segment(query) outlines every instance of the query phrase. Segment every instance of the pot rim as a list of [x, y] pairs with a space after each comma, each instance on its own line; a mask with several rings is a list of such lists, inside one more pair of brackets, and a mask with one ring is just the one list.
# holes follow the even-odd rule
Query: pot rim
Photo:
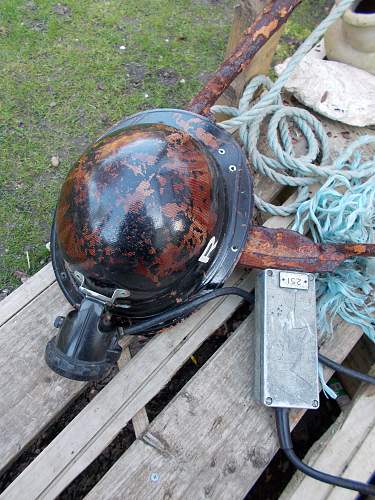
[[345, 12], [343, 16], [344, 22], [353, 26], [361, 27], [363, 28], [375, 26], [375, 7], [374, 9], [374, 13], [355, 13], [355, 9], [359, 4], [363, 0], [358, 0], [348, 8]]

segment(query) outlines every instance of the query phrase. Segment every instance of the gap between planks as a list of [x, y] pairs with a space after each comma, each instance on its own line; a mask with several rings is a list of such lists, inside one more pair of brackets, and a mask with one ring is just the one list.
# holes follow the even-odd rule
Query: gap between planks
[[[146, 409], [147, 408], [143, 407], [133, 416], [132, 421], [134, 432], [137, 439], [144, 434], [149, 424], [149, 421]], [[125, 366], [125, 364], [131, 360], [130, 346], [123, 349], [121, 357], [118, 362], [118, 366], [120, 370]]]
[[8, 321], [22, 309], [35, 299], [55, 282], [55, 278], [51, 263], [49, 263], [4, 299], [0, 303], [0, 327]]

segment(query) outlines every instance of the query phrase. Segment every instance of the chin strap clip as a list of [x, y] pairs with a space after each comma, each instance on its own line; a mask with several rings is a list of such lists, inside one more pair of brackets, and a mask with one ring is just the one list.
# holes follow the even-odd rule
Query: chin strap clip
[[[130, 292], [125, 289], [115, 289], [111, 297], [109, 297], [89, 289], [83, 286], [84, 284], [84, 277], [82, 273], [75, 271], [74, 276], [79, 285], [79, 289], [87, 298], [91, 298], [105, 304], [114, 305], [117, 300], [127, 298], [130, 296]], [[130, 306], [126, 304], [116, 304], [116, 307], [129, 308]]]

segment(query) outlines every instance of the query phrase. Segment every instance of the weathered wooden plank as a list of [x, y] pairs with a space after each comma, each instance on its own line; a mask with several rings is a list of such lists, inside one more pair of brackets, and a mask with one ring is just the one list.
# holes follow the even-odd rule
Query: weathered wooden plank
[[[371, 369], [371, 368], [375, 362], [375, 344], [370, 339], [365, 336], [363, 336], [361, 340], [345, 360], [345, 366], [352, 369], [366, 372]], [[339, 378], [345, 390], [352, 399], [355, 396], [361, 383], [358, 380], [351, 377], [344, 376], [341, 374]]]
[[49, 264], [45, 266], [38, 272], [30, 278], [7, 297], [0, 302], [0, 327], [30, 302], [33, 300], [51, 285], [55, 280], [52, 265]]
[[0, 329], [0, 440], [1, 444], [0, 463], [0, 470], [19, 453], [35, 435], [39, 432], [64, 408], [66, 404], [80, 392], [84, 384], [63, 378], [52, 372], [44, 362], [44, 351], [46, 343], [54, 334], [53, 321], [57, 315], [65, 312], [70, 308], [56, 283], [39, 293], [36, 299], [32, 300], [19, 312], [6, 322]]
[[[254, 319], [252, 314], [181, 391], [162, 413], [152, 422], [146, 434], [132, 445], [88, 495], [89, 499], [135, 498], [140, 499], [182, 499], [213, 498], [218, 499], [243, 498], [270, 460], [278, 447], [275, 429], [273, 411], [255, 402], [252, 396], [252, 388], [254, 380]], [[330, 341], [323, 346], [322, 352], [341, 362], [361, 336], [360, 331], [340, 322], [340, 342]], [[292, 423], [296, 423], [304, 412], [293, 413]]]
[[[364, 444], [363, 453], [357, 454], [364, 441], [374, 433], [375, 423], [375, 387], [366, 385], [360, 392], [347, 412], [340, 415], [336, 421], [311, 449], [305, 458], [305, 462], [317, 469], [341, 476], [366, 482], [369, 478], [374, 469], [375, 452], [374, 451], [369, 462], [366, 458], [366, 451], [370, 443]], [[298, 500], [303, 496], [304, 500], [320, 500], [331, 498], [355, 498], [358, 494], [318, 482], [298, 472], [293, 477], [281, 496], [279, 500]], [[357, 467], [357, 463], [362, 463], [361, 470]], [[371, 445], [375, 447], [375, 439]]]
[[[188, 318], [172, 331], [155, 337], [133, 358], [128, 362], [116, 376], [80, 413], [5, 491], [0, 498], [12, 499], [51, 498], [57, 496], [112, 440], [135, 414], [151, 399], [155, 396], [170, 379], [182, 364], [201, 344], [209, 336], [231, 315], [241, 301], [238, 297], [225, 297], [210, 303]], [[253, 275], [244, 271], [239, 271], [233, 274], [232, 282], [248, 289], [253, 286]]]
[[[375, 442], [375, 427], [373, 427], [365, 438], [345, 471], [345, 477], [355, 478], [357, 480], [366, 483], [370, 478], [374, 472]], [[353, 500], [358, 498], [358, 493], [348, 490], [341, 490], [343, 489], [335, 486], [326, 500]]]

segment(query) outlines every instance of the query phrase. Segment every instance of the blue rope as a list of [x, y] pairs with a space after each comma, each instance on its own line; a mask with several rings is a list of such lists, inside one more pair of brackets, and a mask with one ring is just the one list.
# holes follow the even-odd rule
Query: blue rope
[[[328, 137], [319, 120], [305, 109], [283, 105], [281, 94], [282, 89], [289, 77], [306, 53], [313, 48], [325, 32], [352, 4], [354, 0], [342, 0], [309, 36], [291, 58], [285, 70], [274, 83], [267, 77], [262, 75], [252, 79], [245, 89], [237, 108], [217, 105], [212, 108], [212, 112], [219, 112], [233, 117], [219, 124], [230, 132], [237, 131], [254, 169], [278, 184], [297, 187], [297, 197], [294, 202], [281, 206], [269, 203], [255, 195], [256, 208], [274, 215], [285, 216], [296, 214], [293, 230], [303, 233], [309, 230], [315, 242], [354, 242], [363, 243], [374, 242], [375, 230], [375, 156], [370, 159], [364, 159], [360, 151], [363, 146], [375, 143], [375, 136], [364, 135], [348, 146], [339, 157], [331, 162]], [[331, 334], [333, 330], [332, 320], [337, 314], [346, 321], [360, 327], [367, 336], [375, 342], [375, 304], [374, 295], [375, 277], [367, 258], [354, 258], [345, 262], [332, 273], [322, 273], [317, 280], [317, 303], [318, 325], [322, 333]], [[300, 131], [306, 140], [307, 152], [302, 156], [297, 157], [293, 149], [291, 130], [293, 126]], [[271, 154], [259, 150], [258, 143], [264, 126], [267, 126], [267, 141]], [[313, 184], [321, 185], [316, 193], [309, 199], [309, 187]], [[332, 392], [325, 383], [320, 369], [320, 378], [324, 391], [332, 397]], [[257, 103], [255, 97], [260, 89], [265, 89]]]
[[[312, 198], [302, 203], [297, 212], [293, 229], [302, 233], [309, 231], [314, 241], [319, 242], [337, 243], [344, 241], [351, 241], [357, 243], [365, 243], [374, 242], [375, 236], [375, 174], [363, 183], [357, 182], [353, 184], [345, 177], [338, 175], [328, 179]], [[322, 332], [332, 333], [333, 329], [332, 320], [337, 314], [346, 321], [359, 326], [370, 339], [375, 343], [375, 303], [374, 298], [375, 276], [370, 270], [368, 264], [370, 259], [357, 257], [346, 261], [342, 264], [332, 273], [321, 273], [317, 281], [317, 301], [318, 326]]]

